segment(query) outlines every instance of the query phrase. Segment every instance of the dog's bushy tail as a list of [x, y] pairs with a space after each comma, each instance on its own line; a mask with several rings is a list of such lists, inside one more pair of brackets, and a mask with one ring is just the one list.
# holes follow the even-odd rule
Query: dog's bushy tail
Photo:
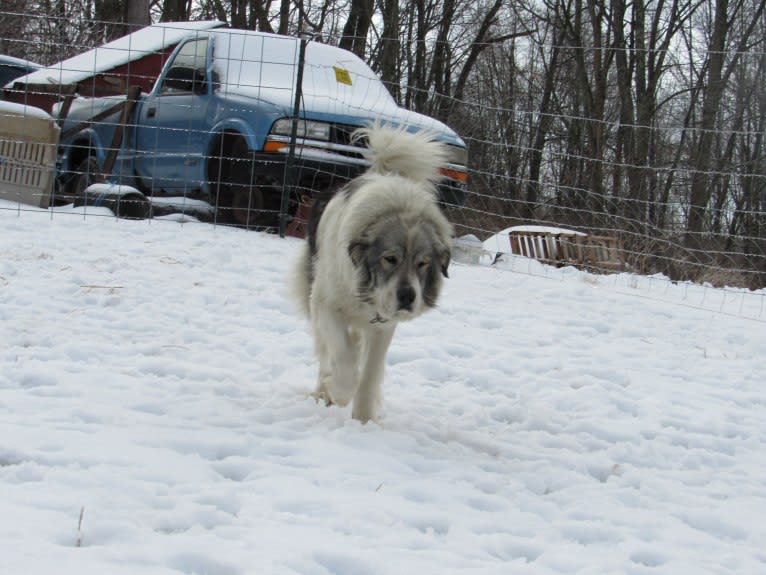
[[370, 171], [382, 174], [396, 174], [418, 182], [436, 182], [442, 178], [439, 168], [447, 162], [449, 154], [446, 144], [435, 140], [433, 134], [423, 131], [414, 133], [392, 126], [377, 124], [370, 127], [355, 130], [354, 139], [366, 138], [368, 149], [367, 157], [371, 162]]

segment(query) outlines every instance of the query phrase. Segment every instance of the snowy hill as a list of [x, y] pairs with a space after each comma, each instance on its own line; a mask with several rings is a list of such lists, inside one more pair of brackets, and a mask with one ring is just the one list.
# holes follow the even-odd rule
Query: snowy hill
[[453, 264], [439, 308], [398, 330], [389, 355], [380, 425], [351, 422], [348, 410], [322, 407], [309, 398], [316, 375], [307, 328], [285, 296], [285, 280], [299, 241], [201, 224], [162, 221], [140, 222], [0, 210], [0, 539], [3, 543], [0, 573], [33, 575], [66, 574], [304, 574], [738, 574], [766, 574], [766, 405], [763, 294], [727, 303], [731, 293], [708, 288], [695, 300], [686, 286], [647, 287], [644, 279], [601, 278], [559, 269], [534, 275], [523, 270]]

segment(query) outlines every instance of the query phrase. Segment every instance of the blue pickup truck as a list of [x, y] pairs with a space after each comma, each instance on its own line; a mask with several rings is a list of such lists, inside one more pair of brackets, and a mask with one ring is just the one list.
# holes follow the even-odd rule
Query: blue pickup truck
[[[412, 130], [428, 130], [448, 144], [453, 155], [443, 169], [442, 202], [460, 206], [465, 200], [467, 176], [465, 143], [452, 129], [434, 119], [399, 107], [374, 72], [364, 62], [348, 51], [313, 41], [306, 43], [297, 126], [294, 111], [301, 39], [244, 30], [218, 29], [191, 33], [180, 42], [164, 66], [151, 92], [139, 96], [129, 116], [119, 123], [117, 116], [90, 120], [127, 97], [76, 98], [67, 113], [61, 132], [78, 125], [85, 128], [61, 140], [61, 180], [65, 196], [78, 197], [103, 170], [118, 123], [126, 127], [112, 168], [105, 178], [116, 183], [136, 187], [149, 197], [171, 196], [205, 200], [215, 207], [217, 218], [244, 226], [269, 227], [275, 225], [284, 183], [290, 188], [293, 207], [299, 199], [331, 191], [366, 168], [362, 142], [351, 141], [351, 132], [376, 120], [405, 126]], [[293, 154], [289, 154], [293, 128], [297, 135]]]

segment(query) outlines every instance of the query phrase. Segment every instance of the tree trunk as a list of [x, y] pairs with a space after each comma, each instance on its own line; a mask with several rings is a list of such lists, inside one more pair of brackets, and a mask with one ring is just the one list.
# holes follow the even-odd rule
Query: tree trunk
[[414, 94], [413, 101], [415, 110], [421, 112], [425, 111], [428, 94], [427, 78], [426, 45], [426, 36], [428, 31], [427, 22], [426, 5], [424, 0], [415, 0], [414, 4], [415, 10], [414, 18], [415, 20], [415, 51], [413, 71], [413, 76], [410, 86], [414, 87]]
[[446, 120], [451, 103], [449, 98], [451, 90], [451, 47], [449, 43], [450, 31], [455, 12], [455, 0], [443, 0], [442, 9], [442, 15], [435, 44], [433, 48], [433, 53], [430, 77], [428, 85], [434, 87], [436, 102], [435, 113], [436, 117], [442, 120]]
[[708, 173], [711, 165], [716, 121], [726, 85], [742, 56], [750, 47], [750, 39], [766, 7], [766, 3], [761, 2], [755, 13], [746, 15], [747, 24], [739, 37], [728, 64], [724, 67], [727, 38], [734, 17], [728, 14], [744, 10], [744, 2], [740, 0], [730, 12], [728, 0], [717, 0], [714, 24], [709, 46], [708, 58], [706, 62], [708, 71], [703, 98], [699, 140], [692, 160], [693, 164], [689, 215], [686, 242], [689, 247], [698, 248], [698, 239], [703, 231], [707, 205], [711, 196]]
[[160, 20], [163, 22], [186, 21], [189, 19], [189, 15], [190, 9], [189, 0], [163, 0], [162, 5], [161, 16]]
[[125, 33], [123, 22], [123, 2], [120, 0], [96, 0], [94, 4], [95, 6], [95, 15], [98, 37], [94, 38], [95, 44], [100, 44], [105, 43], [120, 37]]
[[383, 20], [383, 34], [380, 41], [381, 45], [378, 66], [382, 80], [392, 94], [396, 101], [400, 102], [400, 91], [401, 71], [399, 63], [400, 55], [400, 41], [399, 0], [382, 0]]
[[529, 181], [526, 188], [526, 217], [534, 218], [534, 210], [539, 200], [541, 171], [543, 156], [543, 151], [548, 133], [553, 120], [553, 107], [555, 83], [560, 64], [561, 45], [564, 39], [564, 28], [558, 20], [558, 16], [554, 16], [555, 20], [551, 25], [555, 28], [555, 32], [548, 62], [542, 64], [546, 67], [537, 120], [531, 133], [532, 139], [529, 155]]
[[289, 12], [290, 4], [289, 0], [281, 0], [280, 7], [280, 16], [279, 25], [277, 33], [281, 35], [287, 35], [289, 28]]
[[258, 30], [269, 33], [274, 33], [273, 27], [272, 27], [268, 17], [268, 6], [270, 2], [263, 2], [259, 0], [251, 0], [251, 27]]
[[[496, 17], [505, 0], [495, 0], [494, 4], [490, 7], [482, 21], [475, 37], [471, 45], [470, 51], [462, 68], [453, 92], [453, 99], [459, 101], [463, 98], [464, 89], [473, 68], [480, 54], [491, 43], [499, 40], [489, 38], [489, 31]], [[517, 35], [513, 34], [502, 38], [511, 38]]]
[[714, 23], [709, 45], [707, 64], [707, 74], [702, 104], [701, 121], [699, 127], [700, 134], [693, 160], [689, 212], [685, 242], [688, 248], [698, 250], [702, 248], [701, 235], [703, 231], [707, 207], [711, 194], [708, 173], [711, 162], [715, 135], [714, 130], [717, 116], [724, 89], [723, 76], [724, 59], [728, 30], [728, 0], [716, 0]]
[[352, 0], [349, 15], [345, 25], [343, 31], [339, 46], [352, 52], [364, 60], [365, 57], [367, 36], [372, 20], [374, 9], [374, 0]]
[[150, 13], [150, 4], [149, 0], [126, 0], [124, 3], [124, 12], [125, 34], [129, 34], [139, 29], [151, 24]]

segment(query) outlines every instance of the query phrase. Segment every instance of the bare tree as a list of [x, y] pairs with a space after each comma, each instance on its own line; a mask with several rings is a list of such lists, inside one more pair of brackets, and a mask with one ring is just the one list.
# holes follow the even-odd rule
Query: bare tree
[[751, 41], [751, 36], [764, 12], [765, 4], [761, 1], [753, 14], [748, 13], [746, 17], [749, 22], [736, 42], [727, 63], [727, 46], [734, 17], [745, 9], [746, 0], [737, 0], [732, 4], [727, 0], [716, 0], [705, 66], [707, 72], [702, 89], [701, 117], [698, 128], [699, 135], [692, 159], [693, 172], [690, 187], [689, 213], [687, 222], [685, 243], [688, 248], [698, 251], [702, 249], [701, 235], [704, 231], [706, 215], [712, 191], [709, 185], [716, 121], [727, 83], [740, 57], [746, 52]]
[[555, 5], [548, 4], [547, 13], [541, 20], [540, 30], [541, 34], [537, 40], [543, 74], [542, 84], [538, 89], [540, 95], [536, 118], [530, 130], [528, 149], [528, 176], [525, 201], [525, 217], [533, 217], [536, 206], [540, 200], [541, 178], [541, 170], [543, 158], [543, 152], [548, 134], [554, 119], [554, 92], [561, 62], [561, 48], [564, 38], [565, 29], [560, 20], [561, 13]]
[[160, 21], [166, 22], [177, 21], [187, 21], [191, 16], [191, 0], [162, 0], [160, 7]]
[[3, 2], [3, 8], [0, 12], [0, 30], [4, 30], [0, 37], [0, 52], [15, 57], [26, 58], [30, 58], [29, 42], [24, 33], [26, 17], [24, 13], [28, 3], [24, 0], [8, 0]]
[[347, 21], [343, 31], [339, 46], [352, 52], [361, 58], [365, 58], [365, 54], [367, 43], [367, 35], [371, 25], [374, 9], [374, 0], [351, 0], [351, 5]]
[[377, 59], [377, 68], [383, 81], [388, 87], [395, 99], [399, 102], [400, 96], [400, 85], [402, 74], [400, 59], [400, 51], [401, 47], [400, 36], [400, 21], [399, 0], [381, 0], [383, 20], [382, 35], [379, 41], [379, 51]]
[[[614, 194], [625, 198], [625, 207], [619, 211], [631, 233], [628, 239], [634, 247], [638, 238], [647, 236], [649, 232], [643, 226], [658, 222], [664, 205], [656, 203], [655, 191], [660, 185], [655, 167], [658, 131], [656, 115], [660, 109], [658, 100], [661, 84], [668, 69], [667, 59], [673, 39], [694, 13], [699, 3], [676, 0], [656, 3], [635, 0], [629, 4], [622, 0], [616, 0], [612, 3], [615, 61], [617, 80], [616, 88], [619, 100], [619, 128], [616, 134], [616, 159], [613, 171]], [[627, 173], [627, 193], [622, 194], [623, 180], [623, 164]]]
[[144, 27], [151, 24], [150, 13], [150, 4], [149, 0], [125, 0], [123, 7], [123, 20], [125, 24], [125, 34], [131, 33], [137, 29]]

